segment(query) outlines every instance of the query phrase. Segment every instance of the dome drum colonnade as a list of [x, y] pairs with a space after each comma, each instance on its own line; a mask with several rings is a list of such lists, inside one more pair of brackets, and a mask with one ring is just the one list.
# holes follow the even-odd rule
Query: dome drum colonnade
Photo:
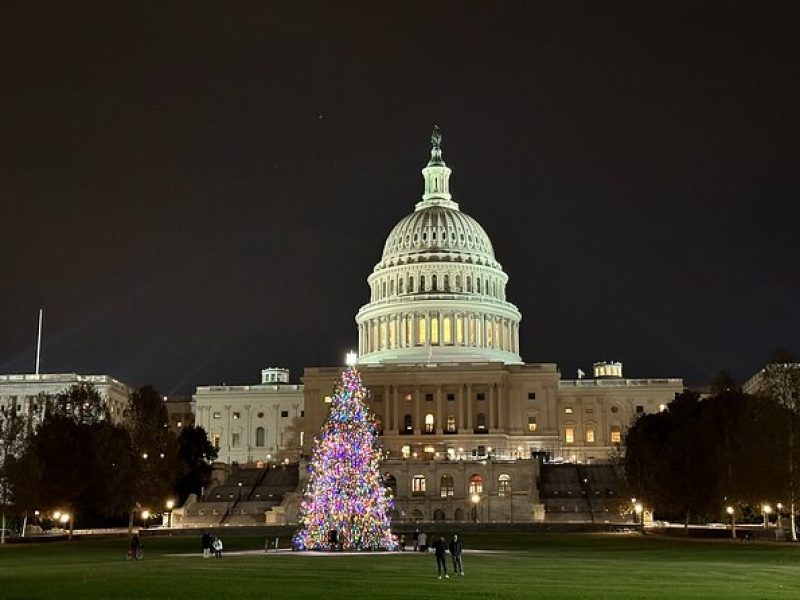
[[385, 245], [382, 258], [368, 279], [371, 290], [371, 301], [361, 309], [356, 317], [359, 330], [359, 364], [395, 363], [422, 363], [434, 360], [453, 362], [475, 362], [498, 361], [509, 364], [522, 363], [519, 353], [519, 324], [522, 316], [514, 305], [506, 301], [505, 288], [508, 278], [495, 258], [491, 241], [479, 223], [461, 211], [449, 192], [450, 170], [441, 158], [441, 138], [437, 127], [432, 137], [431, 159], [422, 171], [425, 182], [425, 191], [414, 212], [401, 220], [390, 233]]

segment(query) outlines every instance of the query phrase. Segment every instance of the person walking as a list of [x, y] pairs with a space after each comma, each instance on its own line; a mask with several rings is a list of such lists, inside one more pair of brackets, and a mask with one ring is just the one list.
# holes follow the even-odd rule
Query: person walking
[[212, 545], [214, 552], [215, 557], [219, 559], [223, 558], [222, 557], [223, 545], [221, 538], [217, 537], [213, 539]]
[[140, 539], [137, 533], [131, 538], [130, 545], [130, 550], [127, 556], [131, 559], [138, 560], [142, 558], [142, 548]]
[[202, 536], [201, 541], [203, 552], [203, 558], [208, 558], [211, 556], [211, 552], [212, 538], [211, 534], [207, 532], [203, 532]]
[[462, 544], [457, 534], [454, 534], [449, 546], [449, 550], [452, 558], [454, 574], [464, 576], [462, 561]]
[[445, 560], [447, 549], [447, 545], [443, 537], [440, 537], [434, 541], [432, 545], [435, 551], [436, 562], [437, 564], [438, 578], [442, 579], [443, 574], [445, 578], [449, 578], [446, 567], [446, 560]]
[[418, 528], [417, 527], [414, 531], [412, 538], [413, 546], [413, 550], [414, 552], [418, 552], [419, 548], [419, 533], [420, 533]]

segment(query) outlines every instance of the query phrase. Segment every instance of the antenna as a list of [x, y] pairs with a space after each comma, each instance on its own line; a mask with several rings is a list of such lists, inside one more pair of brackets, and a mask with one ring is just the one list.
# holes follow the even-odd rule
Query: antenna
[[41, 341], [42, 334], [43, 316], [43, 310], [41, 307], [39, 310], [38, 327], [38, 331], [36, 351], [35, 372], [36, 375], [39, 375], [40, 371], [40, 363]]

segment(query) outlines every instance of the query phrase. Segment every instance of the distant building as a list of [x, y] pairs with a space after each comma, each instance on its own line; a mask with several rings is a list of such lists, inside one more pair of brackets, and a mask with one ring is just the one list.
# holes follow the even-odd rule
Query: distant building
[[263, 370], [261, 384], [245, 385], [218, 385], [197, 387], [193, 399], [196, 425], [202, 426], [208, 434], [209, 439], [218, 450], [218, 461], [231, 464], [255, 465], [286, 458], [297, 459], [303, 431], [299, 424], [304, 414], [303, 385], [291, 384], [289, 370], [281, 368], [268, 368]]
[[29, 415], [35, 418], [43, 408], [40, 404], [42, 399], [50, 399], [76, 385], [90, 384], [96, 389], [107, 405], [110, 417], [116, 423], [123, 421], [132, 389], [127, 385], [107, 375], [84, 375], [72, 373], [64, 374], [14, 374], [0, 375], [0, 418], [13, 411], [20, 415]]

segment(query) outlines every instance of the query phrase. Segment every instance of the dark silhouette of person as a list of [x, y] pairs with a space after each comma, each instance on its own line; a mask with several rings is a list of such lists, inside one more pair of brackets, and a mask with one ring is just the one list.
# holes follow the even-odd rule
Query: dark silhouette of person
[[442, 579], [443, 574], [445, 578], [449, 578], [446, 567], [446, 560], [445, 560], [447, 549], [446, 543], [443, 537], [440, 537], [434, 541], [433, 546], [436, 558], [438, 575], [439, 579]]
[[454, 534], [449, 546], [449, 550], [452, 556], [453, 568], [455, 574], [464, 575], [461, 556], [463, 551], [462, 544], [457, 534]]

